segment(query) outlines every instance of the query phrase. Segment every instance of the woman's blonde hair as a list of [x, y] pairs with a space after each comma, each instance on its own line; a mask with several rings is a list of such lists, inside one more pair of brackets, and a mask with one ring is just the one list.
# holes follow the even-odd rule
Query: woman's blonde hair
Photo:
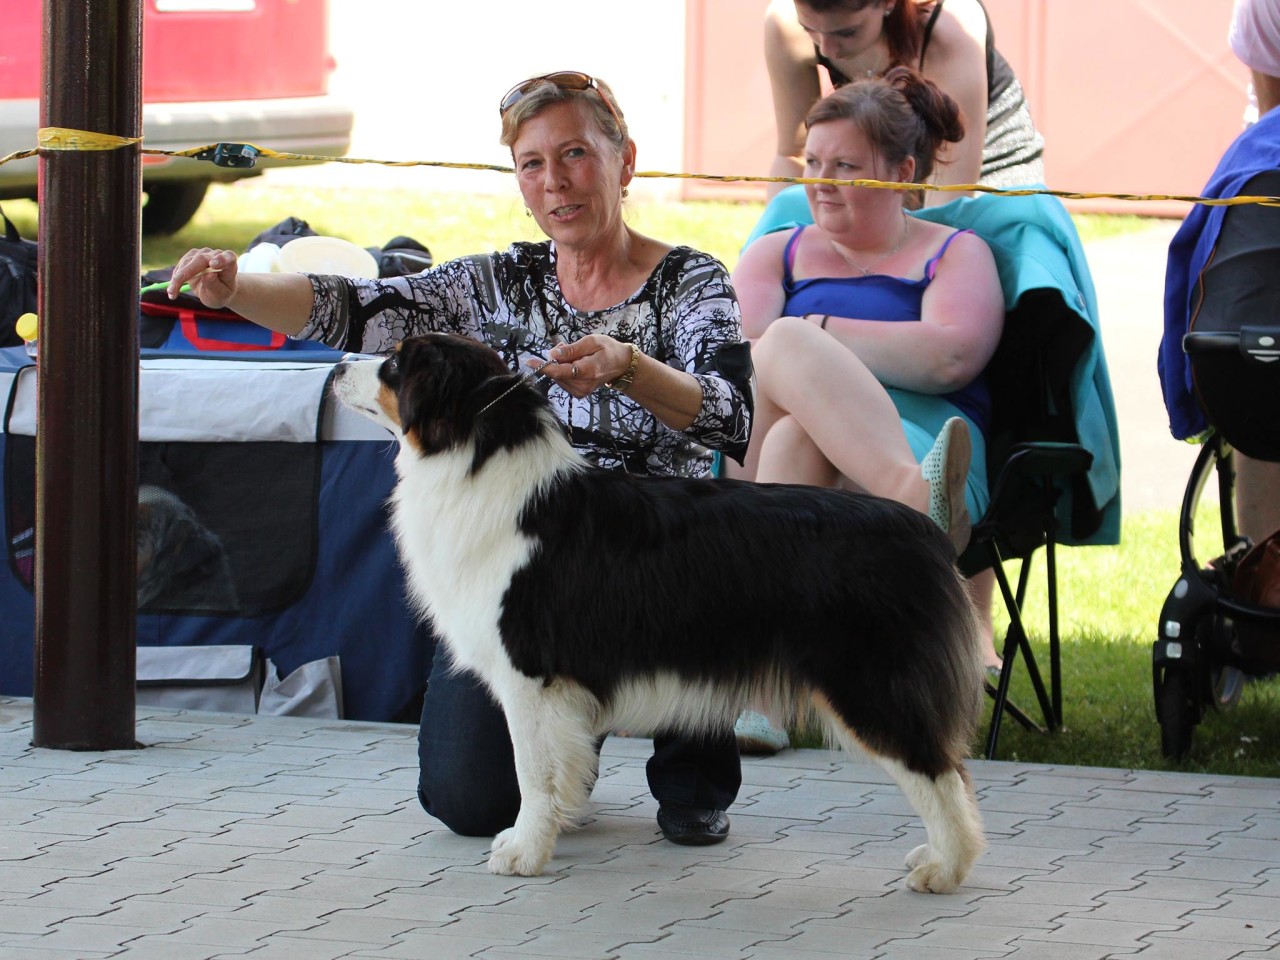
[[552, 104], [582, 100], [588, 104], [597, 127], [617, 149], [622, 150], [629, 138], [625, 119], [610, 87], [597, 78], [594, 87], [580, 90], [566, 89], [549, 80], [536, 84], [503, 114], [500, 144], [510, 148], [517, 138], [522, 124], [537, 115]]

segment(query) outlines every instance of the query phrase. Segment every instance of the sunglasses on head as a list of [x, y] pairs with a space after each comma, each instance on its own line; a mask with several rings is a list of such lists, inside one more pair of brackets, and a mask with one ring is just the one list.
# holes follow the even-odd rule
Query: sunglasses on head
[[550, 83], [563, 90], [574, 91], [594, 90], [606, 107], [621, 132], [622, 121], [608, 98], [601, 91], [596, 80], [587, 74], [574, 71], [563, 71], [531, 78], [516, 85], [509, 90], [500, 101], [500, 116], [503, 116], [531, 90], [544, 83]]

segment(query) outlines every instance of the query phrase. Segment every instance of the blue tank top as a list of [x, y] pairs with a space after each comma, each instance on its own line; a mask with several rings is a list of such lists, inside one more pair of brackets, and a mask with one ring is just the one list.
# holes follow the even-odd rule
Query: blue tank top
[[[938, 250], [927, 262], [921, 279], [913, 280], [882, 274], [843, 278], [821, 277], [796, 280], [792, 274], [796, 245], [806, 226], [800, 226], [794, 230], [785, 247], [783, 288], [786, 297], [782, 315], [830, 314], [883, 322], [920, 321], [923, 296], [936, 271], [936, 266], [955, 237], [961, 233], [973, 233], [968, 230], [958, 230], [949, 235]], [[940, 396], [956, 406], [986, 434], [990, 423], [991, 397], [985, 376], [981, 374], [963, 388]]]

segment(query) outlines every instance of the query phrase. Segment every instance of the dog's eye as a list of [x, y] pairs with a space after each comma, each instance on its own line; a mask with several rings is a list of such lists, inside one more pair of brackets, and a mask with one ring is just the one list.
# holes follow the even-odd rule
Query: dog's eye
[[379, 377], [385, 382], [389, 384], [394, 384], [399, 381], [400, 374], [398, 358], [398, 355], [394, 354], [385, 360], [379, 370]]

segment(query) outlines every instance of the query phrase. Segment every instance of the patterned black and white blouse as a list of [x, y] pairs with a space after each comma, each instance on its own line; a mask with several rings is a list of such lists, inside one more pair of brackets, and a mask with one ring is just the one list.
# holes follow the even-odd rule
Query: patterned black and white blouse
[[575, 398], [547, 379], [540, 382], [576, 449], [597, 466], [653, 475], [702, 476], [710, 471], [713, 450], [740, 461], [748, 443], [751, 422], [750, 359], [741, 335], [739, 306], [724, 266], [710, 256], [687, 247], [672, 248], [636, 293], [617, 305], [599, 311], [578, 311], [567, 303], [558, 284], [554, 243], [514, 243], [506, 252], [462, 257], [416, 275], [378, 280], [356, 280], [327, 276], [310, 276], [315, 295], [313, 311], [299, 337], [321, 341], [345, 351], [388, 353], [401, 339], [426, 332], [452, 332], [474, 337], [495, 348], [515, 371], [526, 372], [525, 360], [546, 357], [552, 346], [598, 332], [638, 346], [646, 354], [697, 378], [702, 389], [702, 407], [691, 426], [681, 433], [665, 426], [649, 411], [620, 392], [603, 387], [584, 399]]

